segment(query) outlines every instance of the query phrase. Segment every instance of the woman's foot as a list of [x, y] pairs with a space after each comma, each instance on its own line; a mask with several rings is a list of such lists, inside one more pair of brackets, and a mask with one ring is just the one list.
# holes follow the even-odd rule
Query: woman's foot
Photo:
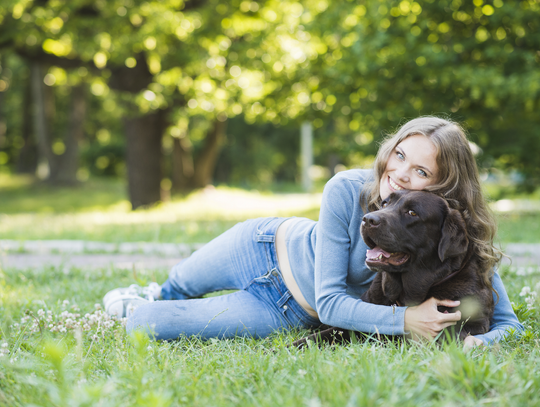
[[161, 286], [155, 282], [151, 282], [147, 287], [140, 287], [139, 285], [133, 284], [128, 287], [119, 288], [109, 291], [103, 298], [104, 307], [107, 313], [119, 317], [125, 317], [130, 315], [136, 307], [144, 303], [153, 301], [160, 298]]
[[133, 313], [135, 309], [144, 304], [151, 302], [137, 295], [129, 294], [116, 296], [108, 302], [105, 306], [105, 310], [109, 315], [118, 317], [119, 318], [130, 317]]

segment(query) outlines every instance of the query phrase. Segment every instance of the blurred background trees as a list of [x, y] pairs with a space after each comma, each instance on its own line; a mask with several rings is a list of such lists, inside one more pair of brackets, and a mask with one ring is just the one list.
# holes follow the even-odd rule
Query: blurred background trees
[[0, 5], [0, 170], [35, 174], [53, 184], [77, 184], [92, 175], [126, 177], [131, 202], [134, 208], [163, 200], [170, 191], [188, 191], [212, 183], [230, 183], [250, 187], [298, 181], [300, 124], [308, 120], [315, 128], [315, 163], [330, 176], [338, 167], [369, 166], [382, 136], [396, 128], [403, 120], [426, 114], [444, 115], [463, 122], [481, 153], [477, 156], [483, 168], [515, 172], [522, 188], [534, 190], [540, 178], [539, 94], [540, 90], [540, 1], [460, 0], [426, 1], [271, 1], [167, 0], [161, 1], [7, 0]]

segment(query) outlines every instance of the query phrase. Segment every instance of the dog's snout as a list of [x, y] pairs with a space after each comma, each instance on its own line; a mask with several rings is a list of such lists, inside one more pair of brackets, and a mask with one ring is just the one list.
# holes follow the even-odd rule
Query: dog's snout
[[381, 220], [379, 216], [374, 213], [368, 213], [370, 214], [366, 214], [363, 218], [363, 221], [367, 226], [374, 227], [378, 226], [381, 222]]

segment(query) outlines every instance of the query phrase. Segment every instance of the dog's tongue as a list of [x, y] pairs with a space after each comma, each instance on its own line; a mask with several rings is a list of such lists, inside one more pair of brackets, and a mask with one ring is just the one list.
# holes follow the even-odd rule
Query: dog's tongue
[[376, 247], [370, 250], [368, 248], [367, 253], [367, 258], [370, 259], [375, 259], [379, 257], [381, 253], [385, 258], [387, 258], [391, 257], [391, 254], [383, 250], [379, 247]]

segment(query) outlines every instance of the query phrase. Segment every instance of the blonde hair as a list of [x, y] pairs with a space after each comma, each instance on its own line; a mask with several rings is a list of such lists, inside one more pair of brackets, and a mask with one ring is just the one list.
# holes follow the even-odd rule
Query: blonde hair
[[[497, 229], [497, 225], [493, 215], [482, 192], [477, 165], [464, 130], [458, 123], [432, 116], [426, 116], [414, 119], [401, 126], [395, 134], [387, 136], [383, 141], [379, 149], [374, 165], [374, 178], [364, 191], [364, 196], [367, 200], [367, 209], [371, 211], [376, 210], [380, 207], [380, 182], [390, 155], [398, 144], [408, 137], [414, 135], [423, 135], [433, 142], [437, 150], [436, 162], [438, 167], [438, 178], [436, 183], [424, 189], [438, 194], [445, 198], [450, 205], [461, 212], [466, 223], [469, 240], [473, 243], [475, 252], [479, 257], [483, 265], [482, 269], [484, 282], [492, 289], [491, 280], [494, 266], [500, 261], [502, 254], [493, 244]], [[366, 204], [366, 199], [361, 200]]]

